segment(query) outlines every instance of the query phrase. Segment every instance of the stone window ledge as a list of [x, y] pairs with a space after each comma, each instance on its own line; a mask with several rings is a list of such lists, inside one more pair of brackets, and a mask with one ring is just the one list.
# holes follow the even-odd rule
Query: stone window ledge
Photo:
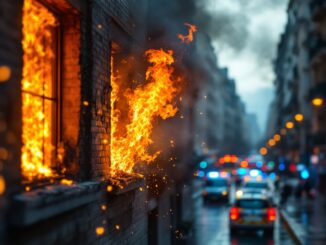
[[[144, 179], [132, 177], [127, 179], [113, 179], [103, 182], [88, 182], [76, 183], [72, 185], [63, 185], [55, 184], [47, 186], [27, 192], [21, 193], [12, 197], [11, 224], [18, 227], [28, 226], [55, 216], [101, 199], [105, 193], [114, 198], [114, 196], [121, 195], [131, 191], [135, 190], [144, 185]], [[112, 185], [112, 191], [107, 192], [107, 186]]]
[[51, 185], [38, 189], [13, 196], [12, 205], [11, 223], [16, 226], [27, 226], [73, 209], [78, 208], [78, 207], [92, 202], [96, 200], [100, 197], [103, 190], [101, 182], [84, 182], [82, 183], [78, 183], [71, 185], [61, 185], [57, 184]]

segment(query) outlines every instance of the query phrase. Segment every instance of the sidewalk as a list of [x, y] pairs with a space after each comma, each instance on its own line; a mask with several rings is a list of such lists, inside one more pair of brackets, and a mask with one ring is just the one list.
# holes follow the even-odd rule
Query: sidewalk
[[293, 197], [290, 198], [283, 209], [283, 211], [299, 225], [305, 232], [305, 236], [304, 243], [308, 245], [326, 245], [326, 199], [323, 195], [318, 195], [315, 200], [310, 200], [304, 197], [300, 199], [296, 199]]

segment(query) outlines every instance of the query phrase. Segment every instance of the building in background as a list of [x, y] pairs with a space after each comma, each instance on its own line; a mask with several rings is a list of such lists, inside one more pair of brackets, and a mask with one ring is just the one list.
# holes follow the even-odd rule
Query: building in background
[[293, 1], [289, 2], [287, 13], [288, 17], [287, 25], [278, 45], [277, 56], [274, 64], [274, 68], [276, 76], [275, 83], [275, 99], [271, 105], [269, 113], [269, 118], [265, 138], [265, 142], [275, 137], [275, 135], [281, 135], [281, 140], [275, 146], [265, 143], [269, 150], [269, 157], [274, 159], [280, 164], [285, 163], [289, 171], [289, 165], [303, 163], [310, 167], [314, 180], [318, 182], [320, 189], [325, 192], [325, 176], [326, 164], [325, 160], [326, 148], [326, 120], [326, 107], [325, 103], [326, 95], [325, 91], [326, 65], [325, 67], [326, 33], [325, 27], [326, 19], [326, 7], [324, 1], [312, 0], [303, 0]]

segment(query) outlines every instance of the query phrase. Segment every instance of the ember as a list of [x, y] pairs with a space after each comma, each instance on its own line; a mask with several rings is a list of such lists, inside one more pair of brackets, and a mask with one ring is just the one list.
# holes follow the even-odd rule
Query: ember
[[197, 33], [197, 27], [194, 25], [187, 23], [183, 24], [188, 27], [189, 27], [188, 33], [189, 34], [185, 36], [181, 34], [178, 34], [178, 38], [184, 43], [188, 44], [193, 41], [193, 35], [196, 31]]
[[22, 112], [23, 116], [22, 139], [23, 143], [21, 160], [22, 162], [22, 170], [23, 176], [29, 179], [37, 177], [41, 178], [52, 176], [53, 173], [50, 167], [53, 153], [53, 137], [51, 132], [52, 128], [52, 104], [46, 101], [44, 97], [52, 97], [53, 90], [52, 86], [52, 62], [54, 55], [52, 45], [52, 28], [56, 26], [57, 22], [54, 16], [46, 8], [32, 0], [25, 0], [23, 8], [23, 37], [22, 44], [24, 53], [23, 58], [23, 76], [21, 85], [22, 91]]

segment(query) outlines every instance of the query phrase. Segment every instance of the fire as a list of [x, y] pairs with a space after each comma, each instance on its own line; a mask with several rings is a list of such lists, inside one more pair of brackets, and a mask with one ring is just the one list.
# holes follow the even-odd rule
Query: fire
[[181, 34], [178, 34], [178, 38], [184, 43], [188, 44], [192, 42], [194, 37], [193, 35], [196, 31], [197, 33], [197, 27], [194, 25], [187, 23], [183, 24], [189, 28], [188, 31], [188, 35], [185, 36]]
[[23, 35], [22, 44], [24, 53], [23, 58], [23, 74], [21, 86], [22, 90], [22, 142], [23, 142], [21, 159], [23, 176], [29, 179], [39, 177], [39, 178], [52, 176], [53, 172], [50, 167], [53, 150], [51, 129], [52, 125], [52, 111], [50, 103], [46, 103], [43, 98], [52, 96], [52, 63], [54, 55], [52, 44], [53, 35], [50, 29], [57, 25], [57, 21], [53, 14], [48, 11], [45, 7], [30, 0], [24, 0], [22, 23], [23, 23]]
[[[115, 107], [115, 103], [119, 100], [118, 96], [119, 86], [121, 82], [117, 76], [111, 75], [111, 81], [112, 85], [111, 100], [112, 111], [111, 118], [111, 165], [112, 173], [116, 174], [120, 171], [131, 173], [136, 162], [149, 163], [154, 161], [161, 152], [149, 153], [148, 148], [153, 142], [151, 138], [151, 133], [153, 129], [153, 120], [158, 117], [165, 119], [172, 117], [176, 114], [177, 110], [173, 105], [173, 101], [178, 91], [177, 84], [179, 81], [172, 78], [174, 60], [172, 51], [150, 49], [144, 53], [150, 65], [146, 72], [146, 84], [138, 87], [132, 91], [128, 90], [124, 95], [127, 100], [129, 109], [128, 114], [128, 121], [124, 135], [118, 135], [118, 127], [120, 111]], [[113, 60], [110, 61], [113, 69]]]

